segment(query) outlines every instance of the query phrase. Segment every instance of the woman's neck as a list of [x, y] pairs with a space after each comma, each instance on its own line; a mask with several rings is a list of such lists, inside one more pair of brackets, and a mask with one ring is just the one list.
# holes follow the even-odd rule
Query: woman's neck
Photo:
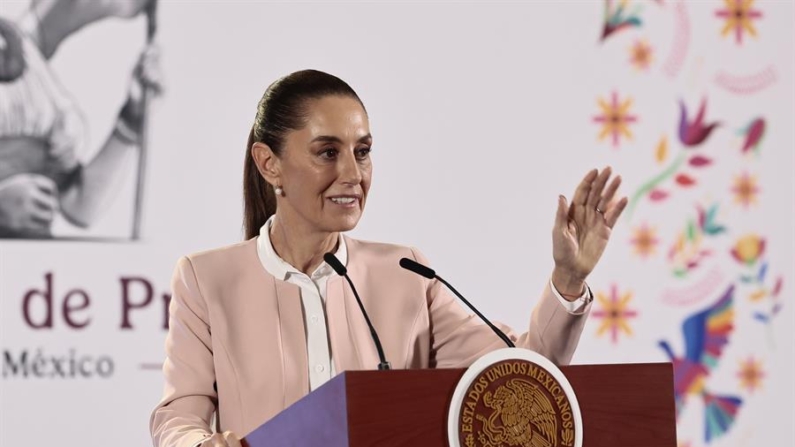
[[303, 273], [310, 275], [323, 261], [324, 253], [336, 251], [339, 239], [339, 232], [323, 232], [310, 229], [307, 225], [288, 223], [277, 214], [273, 221], [270, 233], [271, 243], [276, 253], [285, 261]]

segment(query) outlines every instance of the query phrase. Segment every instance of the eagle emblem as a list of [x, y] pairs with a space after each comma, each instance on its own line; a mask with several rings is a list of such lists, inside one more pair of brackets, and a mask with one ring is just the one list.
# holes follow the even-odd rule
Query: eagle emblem
[[488, 418], [478, 413], [477, 418], [483, 425], [478, 437], [481, 445], [485, 447], [511, 446], [530, 447], [552, 447], [557, 445], [557, 421], [556, 414], [550, 401], [537, 385], [522, 379], [514, 378], [507, 381], [496, 389], [493, 394], [490, 390], [483, 395], [483, 404], [492, 411]]

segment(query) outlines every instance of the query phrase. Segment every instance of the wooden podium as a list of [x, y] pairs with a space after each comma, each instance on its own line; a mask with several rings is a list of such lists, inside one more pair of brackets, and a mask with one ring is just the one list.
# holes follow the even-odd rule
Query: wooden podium
[[[351, 447], [376, 446], [390, 447], [394, 446], [447, 447], [447, 415], [452, 393], [466, 369], [428, 369], [424, 370], [349, 371], [339, 375], [265, 423], [244, 438], [250, 447], [296, 446]], [[676, 422], [672, 364], [668, 363], [645, 364], [585, 365], [560, 367], [575, 391], [583, 416], [583, 447], [676, 447]]]

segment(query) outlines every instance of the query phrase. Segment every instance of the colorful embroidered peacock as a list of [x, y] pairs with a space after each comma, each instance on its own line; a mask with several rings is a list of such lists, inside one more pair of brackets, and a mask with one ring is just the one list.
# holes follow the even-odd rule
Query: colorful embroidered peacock
[[674, 387], [678, 417], [688, 395], [695, 395], [703, 398], [705, 407], [705, 440], [709, 442], [727, 432], [734, 420], [742, 402], [740, 398], [732, 396], [716, 396], [707, 391], [705, 387], [709, 374], [717, 365], [719, 359], [733, 329], [734, 312], [733, 307], [734, 285], [732, 285], [715, 304], [704, 310], [688, 317], [683, 324], [683, 330], [686, 347], [684, 357], [676, 357], [667, 341], [660, 341], [659, 345], [666, 352], [673, 363], [674, 373]]

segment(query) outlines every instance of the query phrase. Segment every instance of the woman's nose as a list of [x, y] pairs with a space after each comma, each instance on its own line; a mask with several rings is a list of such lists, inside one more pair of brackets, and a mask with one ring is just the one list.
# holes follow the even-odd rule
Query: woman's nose
[[362, 180], [361, 169], [352, 151], [345, 156], [340, 158], [340, 177], [341, 181], [347, 184], [359, 184]]

